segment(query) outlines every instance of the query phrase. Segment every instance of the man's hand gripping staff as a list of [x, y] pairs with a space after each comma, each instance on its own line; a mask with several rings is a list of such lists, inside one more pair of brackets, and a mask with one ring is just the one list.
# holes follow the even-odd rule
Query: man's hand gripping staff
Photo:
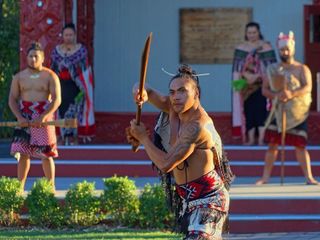
[[[144, 49], [142, 54], [141, 63], [140, 79], [139, 86], [139, 91], [137, 96], [135, 100], [137, 104], [136, 119], [136, 125], [140, 126], [142, 105], [145, 99], [145, 94], [144, 96], [145, 91], [144, 88], [147, 70], [149, 56], [150, 50], [150, 46], [152, 38], [152, 33], [150, 33], [145, 43]], [[128, 142], [132, 145], [132, 151], [137, 152], [140, 144], [138, 140], [133, 137], [131, 132], [133, 128], [129, 127], [127, 128], [126, 129], [126, 133]]]

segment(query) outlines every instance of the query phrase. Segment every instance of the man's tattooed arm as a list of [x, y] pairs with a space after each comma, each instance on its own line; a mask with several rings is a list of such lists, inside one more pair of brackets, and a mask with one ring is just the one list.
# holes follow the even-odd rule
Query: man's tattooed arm
[[177, 140], [177, 141], [167, 154], [161, 151], [157, 148], [153, 144], [150, 139], [146, 138], [146, 139], [143, 143], [146, 151], [150, 158], [155, 164], [162, 172], [169, 172], [173, 170], [177, 166], [188, 158], [193, 152], [195, 148], [197, 141], [199, 137], [201, 128], [199, 122], [192, 122], [188, 123], [181, 129], [182, 131], [180, 135]]

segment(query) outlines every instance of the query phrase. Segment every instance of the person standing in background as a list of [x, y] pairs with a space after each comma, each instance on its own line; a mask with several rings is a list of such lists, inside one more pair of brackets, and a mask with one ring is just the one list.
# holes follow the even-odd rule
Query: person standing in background
[[60, 128], [60, 134], [62, 139], [66, 145], [77, 143], [79, 137], [83, 143], [91, 142], [95, 132], [95, 124], [93, 98], [93, 87], [94, 87], [92, 71], [88, 59], [88, 53], [85, 46], [76, 42], [76, 30], [73, 22], [65, 25], [62, 31], [63, 43], [54, 48], [51, 54], [51, 68], [59, 77], [61, 85], [62, 99], [62, 103], [58, 111], [58, 118], [78, 118], [78, 129], [66, 128]]
[[[278, 154], [278, 145], [281, 144], [281, 137], [282, 131], [285, 131], [285, 145], [294, 146], [296, 157], [300, 165], [306, 180], [306, 184], [311, 185], [317, 185], [318, 183], [314, 178], [311, 169], [311, 162], [309, 153], [306, 148], [307, 142], [307, 121], [309, 114], [311, 101], [312, 79], [310, 69], [305, 65], [299, 62], [294, 59], [295, 49], [295, 41], [293, 32], [290, 31], [288, 36], [280, 32], [277, 43], [281, 62], [270, 65], [267, 70], [268, 74], [268, 78], [263, 83], [263, 94], [272, 100], [272, 108], [266, 124], [267, 130], [266, 129], [265, 140], [269, 144], [265, 157], [265, 163], [262, 178], [255, 183], [258, 185], [268, 183], [274, 163]], [[285, 114], [286, 123], [282, 127], [283, 110]], [[283, 76], [282, 78], [272, 77], [277, 75]]]
[[255, 22], [251, 22], [246, 25], [245, 32], [245, 42], [236, 47], [234, 55], [232, 74], [234, 88], [238, 83], [242, 83], [241, 88], [236, 88], [233, 92], [233, 109], [232, 113], [233, 119], [233, 136], [241, 137], [244, 144], [249, 145], [254, 145], [255, 141], [256, 131], [258, 131], [258, 144], [263, 146], [264, 132], [264, 123], [268, 115], [267, 106], [267, 99], [262, 94], [262, 77], [265, 73], [265, 70], [268, 65], [276, 61], [276, 56], [271, 44], [263, 40], [259, 24]]
[[44, 122], [54, 120], [54, 114], [61, 102], [61, 96], [59, 80], [57, 75], [51, 70], [43, 66], [44, 56], [44, 52], [40, 44], [36, 42], [27, 50], [27, 68], [21, 71], [14, 76], [11, 85], [9, 97], [9, 106], [21, 126], [15, 129], [10, 152], [18, 160], [18, 167], [17, 174], [23, 191], [30, 167], [30, 157], [42, 159], [42, 164], [45, 176], [52, 184], [55, 188], [55, 166], [53, 158], [58, 157], [55, 126], [40, 126]]

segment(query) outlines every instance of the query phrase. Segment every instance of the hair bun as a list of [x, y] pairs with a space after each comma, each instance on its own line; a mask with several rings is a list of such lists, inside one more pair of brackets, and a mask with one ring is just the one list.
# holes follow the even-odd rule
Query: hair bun
[[28, 54], [31, 50], [37, 50], [35, 51], [39, 50], [37, 51], [43, 51], [43, 49], [40, 42], [35, 42], [37, 41], [33, 42], [32, 42], [28, 50], [27, 51]]
[[64, 27], [63, 26], [63, 30], [68, 29], [72, 29], [75, 33], [76, 29], [75, 24], [71, 22], [70, 23], [66, 23]]
[[42, 49], [41, 43], [39, 42], [33, 42], [31, 45], [32, 48], [37, 49]]
[[178, 70], [178, 72], [182, 74], [186, 74], [193, 75], [194, 73], [194, 72], [190, 66], [186, 64], [184, 64], [180, 66]]

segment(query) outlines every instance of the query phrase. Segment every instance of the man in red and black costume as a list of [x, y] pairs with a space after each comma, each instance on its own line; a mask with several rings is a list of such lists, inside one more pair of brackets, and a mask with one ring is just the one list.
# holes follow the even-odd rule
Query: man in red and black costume
[[[165, 96], [154, 89], [147, 87], [142, 102], [148, 100], [163, 112], [157, 124], [156, 131], [161, 139], [161, 150], [149, 139], [148, 134], [143, 124], [137, 125], [135, 120], [131, 120], [131, 127], [127, 132], [127, 136], [130, 144], [137, 140], [144, 145], [146, 151], [150, 158], [156, 166], [163, 174], [170, 173], [174, 176], [176, 193], [182, 198], [183, 205], [180, 214], [180, 231], [185, 234], [185, 239], [221, 239], [223, 225], [228, 215], [229, 205], [229, 194], [227, 189], [233, 177], [227, 161], [223, 153], [222, 144], [220, 137], [215, 128], [212, 120], [200, 104], [200, 90], [199, 81], [196, 72], [192, 70], [190, 66], [182, 65], [179, 69], [177, 74], [173, 76], [170, 82], [169, 96]], [[137, 102], [141, 101], [136, 86], [133, 90], [134, 95]]]
[[58, 157], [55, 128], [54, 126], [48, 126], [42, 127], [40, 123], [53, 120], [55, 112], [61, 103], [61, 96], [60, 85], [58, 77], [53, 71], [43, 66], [44, 57], [44, 53], [39, 43], [33, 43], [27, 52], [27, 57], [28, 67], [15, 75], [12, 80], [9, 98], [9, 104], [10, 108], [20, 124], [22, 126], [15, 129], [13, 140], [11, 147], [11, 153], [18, 161], [18, 179], [21, 181], [23, 190], [30, 167], [30, 157], [41, 159], [43, 168], [45, 175], [54, 187], [55, 169], [53, 158]]

